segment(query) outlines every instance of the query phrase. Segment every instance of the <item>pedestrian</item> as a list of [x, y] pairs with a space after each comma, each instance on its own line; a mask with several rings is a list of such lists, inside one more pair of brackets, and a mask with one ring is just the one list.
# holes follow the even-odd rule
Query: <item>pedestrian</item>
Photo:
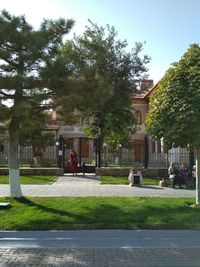
[[179, 182], [179, 169], [177, 167], [175, 162], [171, 162], [169, 167], [168, 170], [169, 178], [173, 189], [174, 187], [175, 189], [175, 184], [178, 184]]
[[188, 166], [189, 165], [185, 162], [182, 162], [181, 166], [180, 167], [180, 171], [181, 183], [185, 185], [186, 187], [186, 185], [191, 183], [192, 179], [192, 173]]
[[73, 174], [74, 176], [74, 174], [77, 175], [78, 169], [78, 156], [77, 154], [73, 149], [70, 154], [70, 169]]

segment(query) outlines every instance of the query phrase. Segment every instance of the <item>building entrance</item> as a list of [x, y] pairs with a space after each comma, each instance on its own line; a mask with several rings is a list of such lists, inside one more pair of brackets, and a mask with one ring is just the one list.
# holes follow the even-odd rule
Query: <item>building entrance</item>
[[70, 154], [73, 149], [77, 154], [78, 158], [78, 172], [82, 172], [93, 173], [95, 172], [96, 160], [96, 151], [95, 140], [93, 140], [85, 138], [73, 138], [69, 139], [65, 138], [63, 140], [63, 157], [64, 173], [69, 173], [71, 172], [70, 165]]

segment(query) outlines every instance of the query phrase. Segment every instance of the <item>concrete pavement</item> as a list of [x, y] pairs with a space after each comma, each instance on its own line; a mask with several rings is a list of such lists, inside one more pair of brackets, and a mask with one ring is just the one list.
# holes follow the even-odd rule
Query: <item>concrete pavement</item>
[[69, 230], [67, 231], [0, 231], [0, 247], [3, 248], [68, 248], [76, 248], [176, 248], [195, 247], [200, 248], [200, 230], [125, 230]]
[[[94, 175], [90, 175], [82, 176], [80, 175], [76, 176], [72, 176], [69, 175], [60, 177], [54, 184], [48, 185], [21, 185], [23, 195], [26, 197], [58, 197], [65, 196], [63, 197], [94, 196], [120, 196], [153, 197], [177, 198], [182, 197], [195, 197], [195, 190], [180, 189], [176, 189], [164, 187], [154, 186], [132, 187], [125, 185], [101, 185], [99, 179]], [[10, 194], [9, 189], [9, 185], [0, 185], [0, 197], [8, 197]]]
[[148, 267], [200, 267], [200, 231], [175, 231], [171, 230], [167, 231], [157, 230], [159, 231], [143, 230], [130, 231], [128, 230], [82, 230], [80, 231], [61, 231], [39, 232], [0, 232], [0, 266], [57, 266], [78, 267], [82, 266], [93, 267]]

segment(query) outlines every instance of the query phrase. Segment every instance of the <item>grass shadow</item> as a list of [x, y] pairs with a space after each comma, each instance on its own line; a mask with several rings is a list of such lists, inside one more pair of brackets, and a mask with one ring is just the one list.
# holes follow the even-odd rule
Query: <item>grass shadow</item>
[[24, 198], [13, 200], [13, 210], [4, 213], [1, 222], [1, 229], [10, 230], [57, 230], [80, 229], [200, 229], [200, 210], [189, 208], [194, 199], [181, 200], [153, 198], [111, 197], [104, 198], [86, 197], [78, 198], [53, 198], [43, 199], [39, 198], [31, 199]]
[[62, 216], [70, 216], [74, 215], [70, 212], [57, 209], [50, 207], [45, 206], [41, 204], [34, 202], [31, 200], [25, 197], [21, 197], [23, 198], [17, 198], [14, 200], [22, 204], [24, 204], [29, 206], [33, 206], [39, 208], [39, 209], [49, 213], [49, 212], [52, 213]]

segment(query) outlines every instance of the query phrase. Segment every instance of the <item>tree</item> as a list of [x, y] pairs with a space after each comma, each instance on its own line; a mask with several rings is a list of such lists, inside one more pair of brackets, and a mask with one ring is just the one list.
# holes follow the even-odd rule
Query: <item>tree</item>
[[196, 166], [197, 171], [196, 178], [196, 188], [197, 192], [196, 197], [196, 204], [199, 205], [200, 193], [199, 185], [200, 179], [200, 125], [199, 123], [200, 117], [200, 47], [196, 44], [192, 44], [190, 47], [182, 57], [179, 62], [173, 64], [171, 68], [166, 73], [158, 85], [155, 92], [151, 98], [150, 103], [151, 108], [146, 118], [147, 131], [158, 138], [164, 137], [164, 141], [168, 148], [181, 146], [182, 147], [188, 146], [196, 148], [196, 157], [197, 155]]
[[32, 112], [31, 120], [26, 120], [23, 124], [23, 129], [20, 129], [19, 136], [19, 140], [20, 146], [26, 144], [26, 143], [31, 144], [32, 148], [34, 165], [42, 162], [38, 162], [38, 159], [42, 160], [42, 152], [45, 148], [46, 147], [50, 145], [55, 137], [54, 138], [54, 133], [48, 131], [46, 132], [44, 127], [52, 122], [51, 116], [49, 112], [46, 112], [40, 113], [40, 119], [38, 119], [38, 112]]
[[144, 56], [143, 58], [139, 56], [142, 49], [142, 43], [137, 43], [130, 53], [126, 51], [128, 45], [126, 41], [117, 40], [117, 33], [114, 27], [107, 26], [106, 28], [98, 26], [90, 21], [90, 25], [86, 27], [86, 29], [82, 36], [75, 36], [73, 40], [67, 42], [64, 47], [64, 54], [70, 61], [70, 65], [76, 75], [83, 78], [87, 91], [86, 95], [82, 94], [76, 98], [77, 109], [82, 112], [82, 117], [90, 120], [90, 133], [94, 132], [96, 134], [97, 129], [101, 129], [101, 137], [106, 139], [107, 143], [112, 143], [117, 147], [132, 132], [135, 130], [134, 112], [131, 98], [136, 89], [137, 84], [144, 76], [147, 69], [145, 65], [149, 62], [149, 56]]
[[73, 24], [73, 20], [68, 20], [60, 19], [56, 21], [48, 20], [44, 20], [39, 30], [34, 30], [26, 21], [24, 16], [15, 17], [10, 15], [7, 11], [2, 11], [0, 17], [0, 121], [4, 123], [8, 130], [9, 140], [9, 169], [10, 189], [12, 197], [22, 197], [19, 179], [19, 163], [18, 155], [20, 131], [25, 127], [27, 121], [34, 121], [35, 117], [40, 118], [45, 111], [51, 107], [51, 101], [49, 100], [54, 94], [59, 93], [67, 78], [68, 73], [65, 68], [63, 70], [59, 78], [63, 80], [55, 86], [50, 79], [48, 69], [53, 65], [58, 67], [61, 61], [58, 56], [58, 49], [62, 43], [63, 36], [69, 32]]

